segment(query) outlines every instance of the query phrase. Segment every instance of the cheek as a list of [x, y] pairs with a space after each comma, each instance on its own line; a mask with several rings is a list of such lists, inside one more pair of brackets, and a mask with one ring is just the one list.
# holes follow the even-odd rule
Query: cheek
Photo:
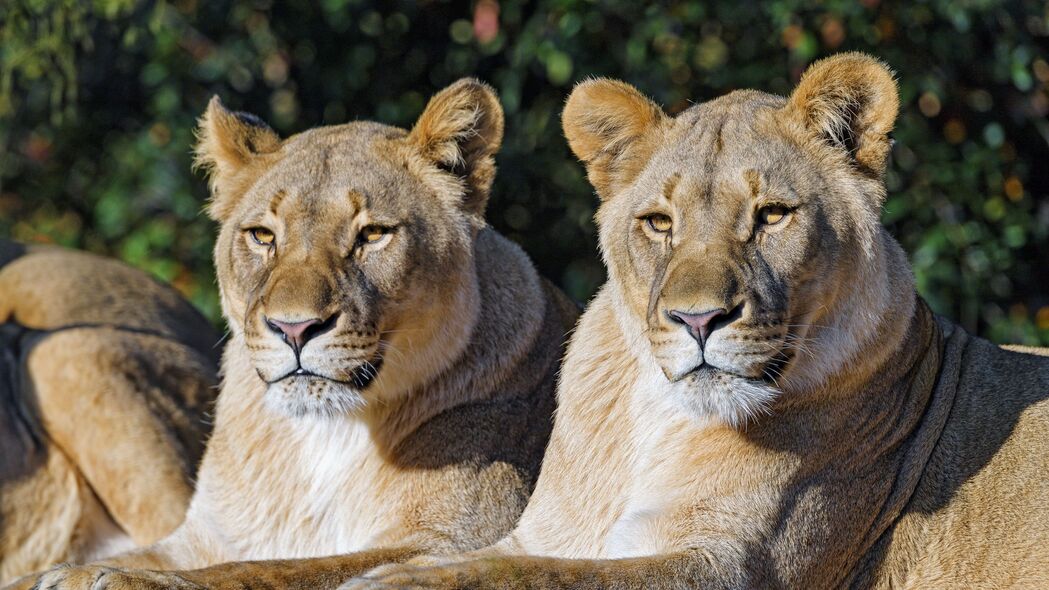
[[763, 256], [767, 263], [767, 271], [777, 279], [783, 282], [795, 282], [810, 274], [816, 262], [811, 256], [806, 239], [778, 239], [769, 247], [763, 248]]
[[239, 322], [249, 302], [250, 294], [258, 280], [266, 271], [266, 264], [260, 257], [253, 254], [237, 233], [224, 231], [217, 242], [215, 253], [216, 272], [223, 296], [227, 314]]
[[231, 263], [230, 274], [233, 278], [233, 282], [241, 297], [247, 299], [264, 283], [270, 270], [269, 262], [259, 252], [255, 252], [241, 240], [234, 240], [231, 256]]
[[[767, 238], [759, 249], [761, 264], [755, 265], [752, 283], [757, 285], [770, 311], [786, 311], [792, 307], [811, 305], [823, 298], [822, 290], [834, 282], [827, 280], [833, 272], [834, 265], [833, 252], [836, 246], [819, 224], [810, 222], [809, 224], [797, 224]], [[799, 313], [795, 308], [790, 314]]]
[[635, 224], [621, 223], [617, 229], [618, 239], [606, 239], [604, 248], [606, 263], [624, 289], [627, 300], [641, 318], [647, 317], [647, 310], [652, 298], [658, 298], [664, 278], [664, 271], [670, 256], [663, 244], [653, 241]]
[[411, 261], [411, 244], [407, 244], [405, 239], [393, 239], [388, 246], [380, 251], [370, 253], [360, 263], [363, 277], [382, 297], [396, 300], [404, 289], [407, 277], [406, 272]]
[[470, 253], [463, 247], [458, 247], [454, 244], [439, 240], [440, 237], [424, 231], [400, 236], [381, 251], [362, 263], [363, 274], [379, 297], [394, 304], [418, 303], [422, 301], [439, 299], [442, 292], [450, 290], [461, 266]]
[[624, 242], [615, 246], [610, 250], [606, 250], [606, 254], [611, 260], [612, 275], [616, 278], [624, 297], [625, 302], [638, 317], [643, 320], [646, 315], [646, 305], [651, 290], [652, 276], [645, 258], [639, 255], [632, 245]]

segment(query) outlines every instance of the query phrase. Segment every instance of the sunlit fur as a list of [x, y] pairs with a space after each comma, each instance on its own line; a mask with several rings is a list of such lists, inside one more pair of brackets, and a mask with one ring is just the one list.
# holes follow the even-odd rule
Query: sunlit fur
[[[282, 140], [255, 117], [230, 111], [214, 99], [201, 121], [197, 162], [210, 173], [213, 194], [207, 210], [221, 225], [215, 249], [216, 272], [230, 333], [223, 360], [223, 387], [217, 403], [215, 423], [186, 520], [176, 532], [148, 548], [98, 564], [52, 570], [40, 578], [41, 586], [58, 590], [157, 587], [271, 587], [311, 589], [342, 580], [385, 561], [404, 559], [421, 552], [455, 552], [486, 545], [511, 529], [533, 487], [552, 424], [556, 369], [578, 309], [538, 275], [523, 250], [487, 226], [483, 218], [502, 134], [502, 110], [492, 89], [467, 78], [436, 94], [410, 131], [366, 121], [316, 128]], [[296, 350], [268, 321], [297, 322], [314, 319], [324, 326]], [[106, 569], [105, 565], [194, 572], [153, 573], [138, 569]], [[382, 226], [383, 236], [369, 241], [360, 230]]]
[[[601, 152], [581, 154], [603, 200], [596, 217], [601, 229], [601, 248], [610, 277], [610, 294], [619, 304], [618, 320], [637, 357], [658, 364], [667, 379], [667, 392], [698, 415], [714, 415], [737, 427], [768, 410], [783, 392], [812, 390], [857, 358], [876, 322], [894, 303], [887, 286], [862, 277], [884, 273], [884, 261], [872, 260], [877, 213], [885, 191], [876, 177], [855, 173], [820, 127], [811, 139], [797, 130], [786, 99], [743, 90], [696, 106], [672, 119], [661, 114], [643, 127], [596, 122], [599, 117], [651, 119], [654, 106], [640, 94], [626, 95], [618, 82], [590, 81], [579, 86], [566, 106], [565, 121], [570, 143], [584, 150], [604, 140], [619, 150], [614, 161]], [[698, 312], [719, 308], [735, 313], [700, 347], [683, 325], [670, 319], [671, 311]], [[760, 226], [757, 211], [769, 204], [786, 206], [791, 212], [776, 226]], [[668, 233], [658, 235], [645, 225], [645, 215], [667, 214], [674, 224]], [[868, 143], [888, 148], [886, 137], [865, 131]], [[802, 144], [814, 154], [812, 158], [795, 157]], [[893, 93], [895, 84], [887, 76], [870, 84], [887, 84]], [[894, 112], [895, 99], [878, 107]]]
[[[428, 167], [409, 143], [403, 130], [362, 122], [308, 131], [283, 143], [279, 160], [257, 173], [257, 180], [234, 207], [229, 207], [216, 248], [216, 265], [228, 271], [229, 279], [222, 283], [222, 299], [235, 338], [243, 338], [259, 376], [268, 384], [267, 403], [289, 414], [315, 413], [337, 415], [360, 410], [368, 403], [401, 396], [440, 373], [461, 351], [475, 324], [478, 293], [473, 268], [473, 235], [480, 229], [474, 216], [462, 210], [463, 184], [440, 174], [431, 163], [426, 171], [437, 186], [427, 184], [427, 176], [412, 171]], [[333, 328], [308, 341], [298, 356], [266, 322], [267, 317], [285, 321], [322, 320], [338, 314]], [[373, 223], [391, 228], [389, 237], [375, 245], [360, 241], [359, 232]], [[276, 241], [268, 247], [257, 244], [242, 229], [258, 225], [274, 232]], [[369, 382], [365, 392], [358, 383]]]
[[[897, 104], [893, 74], [872, 57], [847, 52], [813, 64], [788, 99], [746, 90], [692, 106], [672, 119], [626, 83], [588, 80], [572, 91], [563, 118], [566, 135], [602, 200], [597, 219], [609, 279], [580, 318], [561, 369], [556, 422], [538, 483], [515, 530], [498, 544], [459, 556], [429, 556], [379, 568], [344, 586], [344, 590], [418, 588], [626, 590], [640, 588], [1049, 588], [1049, 357], [1049, 350], [1007, 351], [934, 316], [917, 295], [904, 252], [877, 220], [885, 190], [882, 181]], [[664, 311], [736, 308], [699, 346], [681, 324], [668, 322]], [[794, 209], [775, 226], [754, 227], [763, 202]], [[672, 217], [671, 231], [651, 231], [644, 218], [657, 213]]]
[[172, 532], [182, 522], [193, 491], [192, 484], [210, 427], [207, 417], [214, 401], [218, 379], [219, 335], [176, 291], [144, 273], [111, 259], [51, 246], [28, 246], [0, 240], [0, 563], [0, 585], [60, 562], [96, 559], [152, 543]]

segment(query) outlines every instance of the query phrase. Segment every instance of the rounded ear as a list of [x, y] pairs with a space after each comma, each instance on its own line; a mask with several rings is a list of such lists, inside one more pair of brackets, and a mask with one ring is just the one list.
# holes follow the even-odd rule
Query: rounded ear
[[788, 100], [785, 111], [809, 131], [834, 146], [844, 150], [863, 172], [869, 175], [879, 177], [884, 173], [892, 141], [887, 137], [894, 126], [899, 107], [898, 89], [892, 72], [883, 62], [862, 53], [851, 52], [828, 57], [811, 65]]
[[432, 97], [409, 134], [409, 140], [422, 152], [423, 156], [441, 168], [462, 178], [465, 190], [462, 204], [467, 211], [483, 216], [495, 172], [494, 156], [499, 150], [503, 136], [504, 114], [496, 94], [490, 86], [472, 78], [464, 78], [445, 88]]
[[670, 119], [659, 106], [628, 84], [613, 80], [600, 78], [585, 81], [576, 85], [568, 99], [562, 115], [563, 130], [573, 152], [586, 166], [589, 179], [602, 199], [609, 198], [635, 179], [652, 154], [665, 126]]
[[244, 174], [258, 156], [274, 152], [280, 147], [280, 137], [258, 117], [247, 113], [231, 111], [225, 108], [218, 96], [213, 96], [204, 114], [199, 121], [194, 163], [195, 167], [203, 169], [208, 176], [212, 194], [207, 211], [213, 219], [220, 221], [229, 215], [239, 197], [247, 187], [246, 182], [254, 179], [254, 175]]

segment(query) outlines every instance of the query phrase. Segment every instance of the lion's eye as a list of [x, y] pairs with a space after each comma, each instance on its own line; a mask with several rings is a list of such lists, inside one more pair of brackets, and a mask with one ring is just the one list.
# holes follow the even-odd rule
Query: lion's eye
[[781, 223], [789, 215], [790, 211], [786, 207], [778, 205], [769, 205], [761, 208], [758, 212], [758, 221], [760, 225], [771, 226]]
[[664, 233], [669, 232], [672, 227], [672, 221], [669, 216], [662, 214], [653, 214], [646, 217], [646, 222], [651, 229], [659, 233]]
[[379, 242], [390, 233], [390, 228], [374, 225], [369, 225], [362, 229], [359, 234], [359, 241], [362, 243], [373, 244]]
[[265, 246], [272, 246], [275, 241], [275, 236], [272, 231], [260, 227], [252, 228], [248, 230], [251, 237], [257, 244]]

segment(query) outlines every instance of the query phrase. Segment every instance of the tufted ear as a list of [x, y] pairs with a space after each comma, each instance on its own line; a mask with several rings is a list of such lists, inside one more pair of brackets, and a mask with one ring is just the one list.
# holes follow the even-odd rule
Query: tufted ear
[[494, 90], [490, 86], [472, 78], [464, 78], [445, 88], [432, 97], [409, 134], [409, 140], [419, 148], [424, 156], [441, 168], [462, 178], [465, 186], [463, 205], [467, 211], [483, 216], [495, 173], [494, 157], [501, 145], [504, 121], [503, 111]]
[[222, 220], [231, 213], [238, 196], [247, 188], [246, 184], [254, 179], [254, 175], [246, 173], [259, 156], [274, 152], [280, 147], [280, 139], [276, 133], [256, 116], [247, 113], [231, 111], [225, 108], [218, 96], [213, 96], [204, 114], [199, 120], [194, 165], [206, 171], [212, 193], [208, 208], [209, 215], [216, 220]]
[[594, 79], [578, 83], [569, 97], [562, 115], [563, 130], [573, 152], [586, 166], [589, 179], [602, 199], [608, 199], [635, 179], [653, 152], [663, 128], [670, 120], [660, 107], [629, 84], [608, 79]]
[[785, 111], [805, 128], [832, 145], [844, 150], [863, 172], [869, 175], [879, 177], [884, 173], [891, 145], [888, 135], [894, 126], [899, 107], [898, 90], [891, 70], [881, 61], [861, 53], [852, 52], [837, 55], [818, 61], [808, 68], [786, 104]]

